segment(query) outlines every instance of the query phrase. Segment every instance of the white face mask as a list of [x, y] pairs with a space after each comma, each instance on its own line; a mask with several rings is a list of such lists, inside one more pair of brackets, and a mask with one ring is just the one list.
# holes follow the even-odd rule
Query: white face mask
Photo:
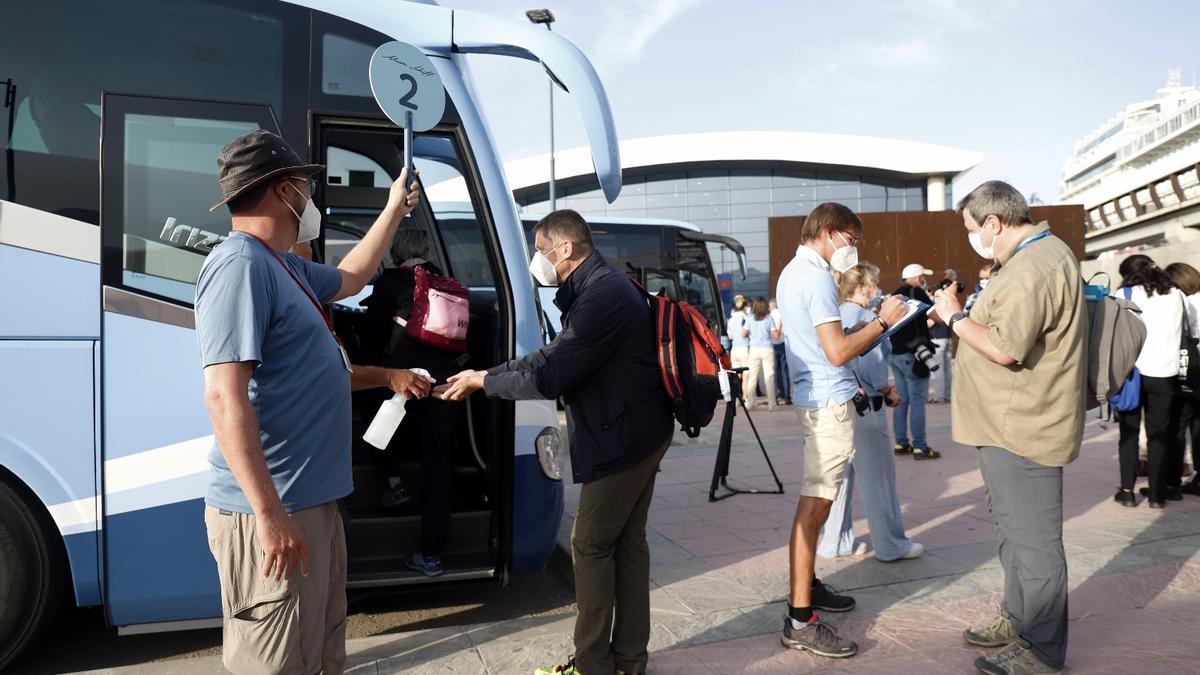
[[[836, 249], [831, 257], [830, 264], [833, 269], [838, 272], [843, 273], [848, 271], [858, 264], [858, 252], [856, 246], [849, 245], [845, 247]], [[844, 243], [849, 243], [841, 232], [837, 232], [838, 236], [841, 237]], [[830, 240], [832, 245], [832, 237]]]
[[529, 269], [532, 276], [543, 286], [551, 287], [559, 285], [556, 269], [558, 263], [551, 263], [544, 253], [536, 250], [530, 262]]
[[982, 244], [982, 227], [987, 227], [982, 225], [979, 231], [969, 233], [968, 238], [971, 245], [977, 254], [983, 258], [990, 260], [994, 259], [994, 242], [995, 236], [993, 236], [993, 244], [986, 247]]
[[[321, 220], [320, 214], [311, 198], [306, 198], [306, 203], [302, 213], [298, 214], [290, 204], [285, 203], [297, 218], [299, 222], [297, 243], [304, 243], [316, 239], [320, 233]], [[303, 197], [301, 192], [289, 183], [290, 187]]]

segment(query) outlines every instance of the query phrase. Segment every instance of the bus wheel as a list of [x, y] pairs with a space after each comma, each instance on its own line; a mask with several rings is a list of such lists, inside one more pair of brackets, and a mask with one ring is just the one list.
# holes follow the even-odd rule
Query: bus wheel
[[58, 542], [48, 539], [43, 521], [15, 489], [0, 479], [0, 670], [4, 670], [49, 623], [60, 604], [62, 589], [60, 578], [62, 555]]

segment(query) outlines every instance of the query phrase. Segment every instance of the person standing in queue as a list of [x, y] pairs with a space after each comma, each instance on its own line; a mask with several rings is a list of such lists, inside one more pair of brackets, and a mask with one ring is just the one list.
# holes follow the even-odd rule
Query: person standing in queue
[[958, 370], [953, 384], [952, 425], [954, 442], [978, 448], [989, 508], [999, 529], [999, 555], [1004, 575], [1004, 592], [999, 614], [993, 623], [964, 631], [964, 640], [979, 647], [1004, 647], [999, 653], [975, 660], [978, 671], [994, 675], [1060, 672], [1066, 658], [1068, 625], [1067, 564], [1063, 544], [1063, 467], [1078, 456], [1082, 440], [1087, 383], [1088, 319], [1079, 264], [1072, 250], [1044, 224], [1034, 226], [1024, 196], [1009, 184], [990, 180], [972, 191], [957, 205], [973, 248], [982, 257], [995, 260], [991, 281], [969, 315], [962, 310], [956, 294], [947, 289], [935, 293], [935, 311], [959, 339]]
[[416, 183], [404, 171], [391, 187], [388, 203], [368, 233], [336, 269], [306, 261], [288, 249], [320, 235], [320, 216], [311, 198], [311, 177], [325, 167], [304, 163], [278, 135], [258, 129], [228, 143], [217, 158], [223, 198], [211, 210], [228, 205], [232, 218], [232, 234], [207, 256], [198, 278], [195, 307], [197, 336], [204, 370], [205, 398], [215, 437], [204, 515], [210, 548], [217, 564], [224, 621], [223, 664], [231, 673], [343, 672], [345, 657], [346, 595], [346, 542], [336, 501], [352, 492], [350, 388], [387, 386], [417, 399], [429, 393], [429, 383], [409, 371], [376, 368], [355, 372], [321, 305], [358, 293], [375, 273], [401, 219], [413, 209], [419, 197]]
[[778, 278], [777, 297], [783, 318], [794, 403], [804, 435], [804, 477], [790, 538], [790, 595], [781, 641], [787, 647], [830, 657], [848, 657], [858, 652], [856, 643], [840, 638], [834, 628], [820, 620], [815, 610], [842, 612], [854, 609], [855, 599], [838, 593], [814, 576], [816, 549], [821, 528], [825, 524], [852, 456], [856, 413], [852, 401], [859, 387], [848, 364], [864, 352], [907, 313], [902, 298], [892, 297], [882, 303], [880, 315], [848, 335], [843, 330], [838, 291], [830, 269], [845, 273], [857, 264], [857, 245], [863, 234], [863, 223], [849, 207], [833, 202], [818, 205], [804, 220], [797, 252]]
[[463, 371], [435, 389], [435, 395], [446, 400], [462, 400], [481, 389], [487, 396], [515, 400], [562, 400], [566, 411], [573, 479], [582, 485], [571, 541], [578, 612], [574, 632], [575, 655], [557, 667], [539, 669], [536, 673], [550, 675], [636, 674], [646, 670], [650, 629], [649, 578], [650, 560], [645, 528], [658, 466], [672, 439], [673, 416], [663, 386], [654, 342], [655, 326], [649, 305], [639, 289], [595, 249], [589, 224], [574, 210], [558, 210], [544, 217], [534, 228], [536, 250], [529, 270], [543, 286], [560, 286], [554, 302], [562, 312], [563, 329], [550, 344], [526, 356], [483, 371]]

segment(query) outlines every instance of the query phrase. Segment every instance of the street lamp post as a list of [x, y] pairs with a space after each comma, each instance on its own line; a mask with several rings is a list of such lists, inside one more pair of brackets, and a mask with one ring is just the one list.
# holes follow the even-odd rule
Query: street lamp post
[[[554, 129], [554, 81], [549, 79], [549, 119], [550, 141], [550, 162], [549, 195], [551, 212], [556, 210], [555, 144]], [[553, 15], [549, 9], [527, 10], [526, 15], [533, 24], [544, 24], [549, 32], [551, 25], [555, 20]]]

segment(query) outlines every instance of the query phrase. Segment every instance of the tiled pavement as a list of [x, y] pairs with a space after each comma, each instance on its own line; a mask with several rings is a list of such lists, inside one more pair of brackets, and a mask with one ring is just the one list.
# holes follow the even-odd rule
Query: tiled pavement
[[[993, 618], [1003, 580], [996, 555], [995, 528], [989, 515], [975, 451], [950, 442], [948, 405], [929, 406], [929, 441], [944, 457], [929, 463], [897, 458], [897, 473], [904, 520], [911, 537], [925, 544], [928, 552], [922, 559], [884, 564], [868, 557], [817, 561], [821, 579], [855, 595], [859, 606], [849, 614], [826, 617], [861, 646], [858, 657], [834, 661], [783, 649], [778, 641], [787, 590], [787, 544], [801, 473], [800, 439], [792, 409], [754, 411], [754, 418], [787, 491], [786, 495], [740, 495], [712, 504], [707, 497], [719, 427], [710, 428], [695, 442], [681, 437], [664, 460], [650, 514], [653, 625], [650, 670], [659, 674], [855, 672], [870, 673], [971, 673], [975, 657], [988, 651], [965, 646], [960, 636], [966, 626]], [[1080, 458], [1066, 469], [1065, 485], [1065, 537], [1071, 571], [1069, 672], [1100, 673], [1136, 671], [1199, 672], [1194, 623], [1200, 616], [1200, 498], [1188, 497], [1159, 511], [1118, 507], [1111, 499], [1117, 485], [1116, 430], [1090, 421]], [[571, 618], [548, 617], [352, 640], [349, 646], [354, 673], [524, 673], [571, 653]], [[768, 470], [744, 420], [739, 414], [729, 482], [765, 488], [772, 486]], [[170, 663], [172, 671], [203, 672], [192, 668], [220, 667], [213, 659]], [[859, 517], [855, 528], [865, 535], [865, 521]], [[563, 541], [570, 526], [569, 516], [563, 524]]]

